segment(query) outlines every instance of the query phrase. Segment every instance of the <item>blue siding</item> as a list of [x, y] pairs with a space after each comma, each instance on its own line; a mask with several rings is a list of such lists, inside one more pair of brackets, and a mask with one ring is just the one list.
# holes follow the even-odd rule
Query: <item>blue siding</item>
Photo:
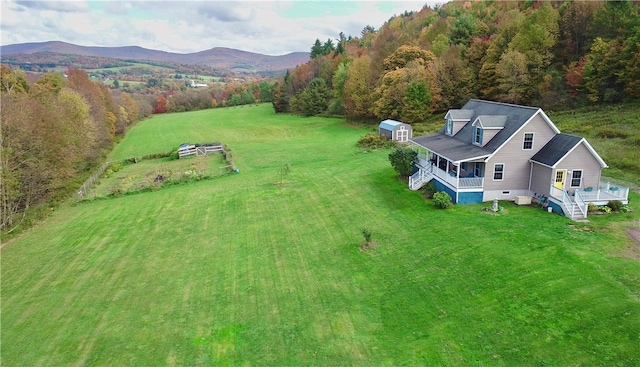
[[453, 203], [456, 203], [456, 195], [455, 191], [454, 191], [447, 186], [443, 184], [435, 178], [433, 180], [438, 191], [445, 191], [451, 198]]
[[553, 212], [562, 215], [564, 215], [564, 213], [560, 204], [558, 204], [550, 200], [549, 199], [548, 206], [549, 207], [551, 207]]
[[459, 195], [458, 200], [458, 204], [469, 204], [482, 203], [483, 196], [483, 192], [460, 192]]
[[438, 191], [444, 191], [452, 198], [452, 202], [456, 204], [469, 204], [482, 203], [483, 195], [483, 191], [477, 192], [462, 192], [458, 194], [458, 198], [456, 201], [456, 192], [444, 184], [440, 182], [436, 177], [433, 180]]

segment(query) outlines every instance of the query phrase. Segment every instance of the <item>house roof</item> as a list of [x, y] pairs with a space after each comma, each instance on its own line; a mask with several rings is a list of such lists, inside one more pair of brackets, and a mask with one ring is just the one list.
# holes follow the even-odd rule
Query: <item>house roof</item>
[[601, 165], [603, 168], [608, 166], [585, 139], [577, 136], [561, 133], [557, 134], [530, 159], [531, 161], [550, 167], [555, 167], [557, 164], [580, 144], [583, 143]]
[[474, 124], [480, 123], [480, 125], [484, 128], [490, 129], [503, 128], [507, 121], [507, 116], [501, 116], [481, 115], [483, 116], [478, 116]]
[[454, 162], [459, 162], [488, 157], [492, 152], [479, 146], [458, 140], [444, 134], [438, 133], [431, 135], [414, 138], [411, 140], [420, 145], [427, 147], [438, 154]]
[[402, 125], [408, 125], [399, 121], [388, 119], [386, 119], [379, 124], [379, 127], [388, 130], [394, 130], [395, 127]]
[[[503, 145], [521, 128], [539, 112], [555, 131], [560, 132], [540, 108], [482, 100], [472, 99], [465, 104], [461, 110], [450, 110], [448, 114], [454, 111], [473, 111], [470, 121], [482, 117], [483, 125], [486, 117], [500, 117], [500, 119], [492, 120], [492, 124], [500, 123], [504, 118], [504, 127], [498, 131], [494, 137], [481, 148], [473, 144], [473, 124], [467, 123], [452, 137], [445, 134], [444, 127], [434, 135], [442, 135], [442, 140], [431, 137], [421, 137], [410, 139], [414, 142], [455, 161], [468, 159], [476, 157], [476, 153], [482, 156], [491, 155]], [[455, 147], [464, 153], [455, 154], [452, 151], [448, 157], [444, 152], [450, 152]], [[454, 155], [460, 157], [459, 159], [454, 159]]]
[[458, 109], [450, 109], [445, 117], [445, 118], [449, 118], [453, 120], [470, 120], [474, 115], [474, 111], [472, 110]]

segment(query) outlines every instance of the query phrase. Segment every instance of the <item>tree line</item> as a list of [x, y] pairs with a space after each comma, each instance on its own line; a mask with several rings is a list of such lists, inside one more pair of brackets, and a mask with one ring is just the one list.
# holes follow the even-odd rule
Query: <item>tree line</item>
[[64, 77], [61, 73], [47, 73], [30, 86], [23, 71], [2, 65], [0, 69], [1, 126], [0, 133], [0, 230], [6, 233], [19, 225], [30, 209], [68, 193], [81, 177], [85, 176], [100, 163], [119, 135], [123, 134], [129, 125], [139, 120], [141, 116], [137, 101], [129, 94], [110, 89], [102, 83], [91, 81], [86, 72], [79, 69], [69, 69]]
[[366, 26], [358, 37], [346, 37], [341, 33], [336, 45], [330, 40], [323, 43], [317, 39], [311, 49], [311, 61], [286, 73], [276, 86], [273, 105], [276, 112], [287, 112], [305, 115], [327, 114], [365, 120], [393, 118], [412, 123], [424, 121], [427, 115], [461, 105], [472, 97], [504, 102], [539, 106], [547, 109], [572, 107], [596, 103], [615, 103], [637, 99], [640, 95], [640, 30], [639, 3], [630, 1], [529, 1], [514, 2], [455, 1], [433, 8], [426, 6], [419, 12], [409, 12], [393, 17], [378, 30]]

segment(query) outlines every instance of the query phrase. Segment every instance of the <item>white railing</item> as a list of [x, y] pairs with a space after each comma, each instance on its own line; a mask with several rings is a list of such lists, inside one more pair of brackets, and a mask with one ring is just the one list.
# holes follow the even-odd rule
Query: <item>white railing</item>
[[555, 187], [555, 186], [551, 185], [550, 196], [556, 199], [561, 201], [563, 210], [565, 212], [565, 216], [572, 218], [573, 214], [573, 203], [570, 197], [566, 191]]
[[583, 198], [579, 191], [580, 190], [576, 190], [574, 195], [576, 204], [580, 210], [584, 218], [587, 218], [588, 206], [588, 205]]
[[446, 171], [434, 166], [433, 170], [433, 174], [441, 179], [455, 188], [482, 188], [484, 181], [484, 177], [462, 177], [458, 178], [457, 176], [450, 173]]
[[432, 165], [430, 161], [424, 158], [418, 158], [418, 166], [423, 168], [427, 168], [431, 166]]
[[410, 190], [417, 190], [421, 187], [433, 177], [432, 172], [431, 166], [430, 165], [424, 168], [419, 168], [418, 171], [409, 177], [409, 182], [408, 182]]
[[600, 182], [598, 191], [600, 191], [624, 200], [628, 200], [629, 188], [613, 184], [609, 182]]

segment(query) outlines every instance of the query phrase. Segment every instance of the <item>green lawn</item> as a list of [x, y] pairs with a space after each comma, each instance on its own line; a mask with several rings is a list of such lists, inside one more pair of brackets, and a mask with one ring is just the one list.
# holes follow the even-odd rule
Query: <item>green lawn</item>
[[[387, 160], [388, 151], [363, 152], [354, 143], [369, 130], [347, 126], [342, 120], [275, 115], [270, 105], [160, 115], [137, 124], [113, 150], [110, 161], [168, 151], [181, 143], [220, 141], [229, 145], [240, 173], [143, 193], [62, 207], [44, 222], [2, 248], [1, 364], [7, 366], [207, 366], [604, 366], [633, 366], [640, 360], [640, 262], [625, 255], [632, 243], [623, 230], [640, 224], [639, 194], [632, 194], [633, 213], [593, 216], [589, 223], [577, 223], [539, 209], [500, 203], [506, 208], [499, 216], [481, 212], [484, 205], [462, 205], [439, 211], [397, 179]], [[375, 246], [360, 252], [362, 227], [372, 228]], [[284, 163], [290, 164], [291, 172], [282, 179], [277, 170]]]

